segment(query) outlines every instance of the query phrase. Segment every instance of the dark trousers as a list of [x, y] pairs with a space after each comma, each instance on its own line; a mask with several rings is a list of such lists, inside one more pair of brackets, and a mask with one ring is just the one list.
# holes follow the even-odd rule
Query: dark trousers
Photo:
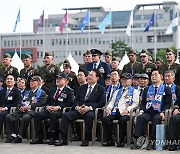
[[4, 120], [6, 116], [9, 112], [10, 111], [4, 111], [0, 112], [0, 135], [1, 133], [2, 128], [4, 121]]
[[150, 136], [152, 140], [155, 140], [156, 138], [156, 125], [161, 123], [162, 117], [161, 119], [160, 113], [155, 112], [151, 113], [147, 113], [149, 112], [145, 113], [144, 113], [137, 117], [137, 120], [135, 128], [135, 132], [134, 134], [135, 138], [137, 138], [143, 135], [144, 129], [144, 124], [149, 123], [147, 122], [152, 121], [152, 127]]
[[93, 123], [94, 118], [95, 114], [94, 111], [90, 111], [86, 113], [83, 115], [82, 115], [78, 112], [75, 110], [69, 110], [71, 111], [62, 114], [62, 121], [61, 121], [59, 129], [61, 134], [62, 134], [62, 138], [63, 140], [67, 140], [67, 135], [68, 131], [69, 123], [74, 121], [78, 119], [84, 119], [85, 123], [85, 140], [89, 140], [88, 141], [91, 139], [91, 135]]
[[[33, 114], [27, 112], [23, 112], [17, 111], [16, 112], [8, 114], [6, 117], [6, 121], [7, 128], [8, 130], [6, 131], [13, 134], [20, 134], [18, 135], [23, 136], [24, 129], [25, 131], [28, 127], [30, 121], [33, 117]], [[17, 133], [15, 127], [14, 122], [18, 121], [20, 120], [19, 132]], [[31, 112], [33, 112], [32, 110]]]
[[63, 117], [62, 116], [62, 111], [50, 112], [46, 110], [41, 112], [36, 112], [34, 116], [35, 126], [36, 133], [36, 137], [42, 139], [43, 137], [43, 130], [42, 121], [45, 120], [50, 119], [50, 129], [51, 133], [54, 132], [58, 131], [59, 122], [59, 118]]
[[129, 116], [127, 115], [123, 116], [119, 115], [120, 116], [114, 115], [111, 115], [103, 117], [102, 122], [103, 120], [103, 126], [105, 141], [110, 141], [112, 140], [113, 126], [113, 120], [118, 120], [118, 122], [120, 129], [120, 142], [124, 142], [126, 134], [127, 126], [127, 121], [129, 120]]
[[170, 140], [176, 140], [177, 139], [177, 135], [178, 129], [180, 125], [180, 114], [175, 114], [177, 115], [172, 115], [169, 122], [168, 129], [169, 127], [168, 131], [168, 135]]

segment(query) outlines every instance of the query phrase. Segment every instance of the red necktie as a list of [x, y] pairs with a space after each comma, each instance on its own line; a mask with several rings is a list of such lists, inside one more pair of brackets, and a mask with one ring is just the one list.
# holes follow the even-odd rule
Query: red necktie
[[54, 99], [57, 100], [59, 96], [60, 92], [60, 88], [59, 90], [58, 88], [55, 94]]

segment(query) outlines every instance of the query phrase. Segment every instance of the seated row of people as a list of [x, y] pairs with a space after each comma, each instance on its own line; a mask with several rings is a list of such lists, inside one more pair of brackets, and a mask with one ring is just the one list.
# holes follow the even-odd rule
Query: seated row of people
[[[102, 146], [110, 146], [115, 145], [114, 141], [112, 138], [112, 121], [115, 119], [119, 120], [120, 130], [120, 139], [117, 147], [123, 147], [125, 143], [126, 123], [129, 119], [129, 114], [130, 110], [140, 105], [140, 114], [138, 115], [134, 135], [135, 141], [131, 149], [138, 149], [136, 142], [138, 138], [143, 135], [143, 125], [151, 120], [152, 122], [151, 140], [146, 149], [154, 149], [154, 141], [156, 138], [155, 131], [156, 133], [156, 125], [161, 123], [165, 116], [164, 114], [165, 110], [171, 108], [171, 102], [175, 102], [176, 108], [179, 107], [179, 87], [174, 85], [174, 75], [172, 71], [167, 71], [165, 74], [165, 84], [162, 83], [162, 73], [158, 70], [153, 70], [151, 78], [152, 85], [147, 86], [148, 81], [148, 77], [145, 73], [140, 75], [140, 86], [136, 88], [132, 86], [132, 75], [128, 73], [123, 73], [120, 77], [117, 70], [111, 71], [110, 80], [111, 78], [112, 83], [105, 92], [105, 88], [96, 83], [100, 77], [100, 73], [97, 69], [93, 69], [87, 76], [87, 84], [85, 83], [78, 88], [75, 99], [72, 89], [67, 86], [68, 80], [68, 76], [62, 72], [56, 77], [56, 89], [51, 89], [51, 91], [47, 97], [45, 93], [40, 87], [40, 78], [36, 76], [31, 78], [30, 83], [31, 90], [24, 94], [23, 101], [19, 96], [19, 100], [15, 102], [18, 104], [18, 111], [11, 113], [4, 117], [6, 120], [7, 126], [12, 136], [5, 142], [13, 142], [18, 143], [22, 142], [22, 133], [28, 126], [30, 119], [34, 118], [35, 122], [36, 140], [30, 143], [33, 144], [39, 144], [43, 143], [42, 126], [42, 120], [50, 119], [51, 138], [49, 144], [53, 144], [57, 146], [67, 145], [67, 138], [69, 123], [81, 118], [85, 119], [85, 140], [83, 140], [81, 146], [88, 146], [91, 139], [91, 131], [95, 114], [94, 109], [105, 106], [105, 115], [102, 120], [104, 129], [105, 140]], [[22, 122], [18, 133], [15, 133], [13, 125], [14, 121], [18, 120], [22, 117]], [[55, 135], [58, 130], [59, 125], [59, 131], [61, 135], [61, 139], [59, 142], [55, 142]], [[35, 113], [35, 106], [44, 106], [44, 111]], [[68, 107], [72, 107], [69, 112], [62, 113], [64, 107]], [[169, 136], [172, 136], [168, 139], [174, 140], [173, 135], [170, 135], [173, 132], [169, 130]], [[170, 146], [170, 150], [174, 150], [177, 145]], [[82, 74], [86, 76], [83, 71], [79, 71], [78, 75]], [[177, 108], [174, 112], [177, 116], [179, 112]], [[62, 117], [62, 121], [58, 124], [58, 119]], [[8, 78], [7, 76], [6, 80], [7, 88], [8, 86]], [[7, 100], [14, 99], [14, 95], [12, 98], [7, 97]], [[141, 104], [139, 104], [139, 99], [141, 99], [141, 94], [142, 96]], [[8, 88], [2, 90], [8, 91]], [[34, 95], [30, 94], [34, 92], [36, 93]], [[121, 84], [118, 82], [120, 78]], [[6, 104], [2, 107], [5, 108]], [[173, 101], [171, 100], [173, 95]], [[142, 94], [142, 89], [144, 90]], [[4, 97], [5, 95], [0, 96]], [[14, 77], [10, 75], [10, 77]], [[178, 124], [178, 122], [174, 120]]]

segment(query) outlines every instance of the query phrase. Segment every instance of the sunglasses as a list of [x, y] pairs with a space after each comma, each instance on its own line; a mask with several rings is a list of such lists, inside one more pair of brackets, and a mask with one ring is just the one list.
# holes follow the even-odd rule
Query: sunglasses
[[145, 56], [140, 56], [140, 58], [145, 58], [147, 56], [143, 55]]
[[133, 57], [135, 55], [128, 55], [129, 57]]
[[170, 53], [165, 54], [168, 56], [169, 54], [171, 56], [173, 54]]

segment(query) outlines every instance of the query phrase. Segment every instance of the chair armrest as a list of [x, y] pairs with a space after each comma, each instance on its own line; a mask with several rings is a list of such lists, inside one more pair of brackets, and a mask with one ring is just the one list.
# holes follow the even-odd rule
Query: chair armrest
[[17, 109], [17, 107], [11, 107], [10, 109], [10, 113], [12, 113], [16, 111]]
[[64, 107], [63, 109], [63, 113], [67, 112], [73, 107]]

